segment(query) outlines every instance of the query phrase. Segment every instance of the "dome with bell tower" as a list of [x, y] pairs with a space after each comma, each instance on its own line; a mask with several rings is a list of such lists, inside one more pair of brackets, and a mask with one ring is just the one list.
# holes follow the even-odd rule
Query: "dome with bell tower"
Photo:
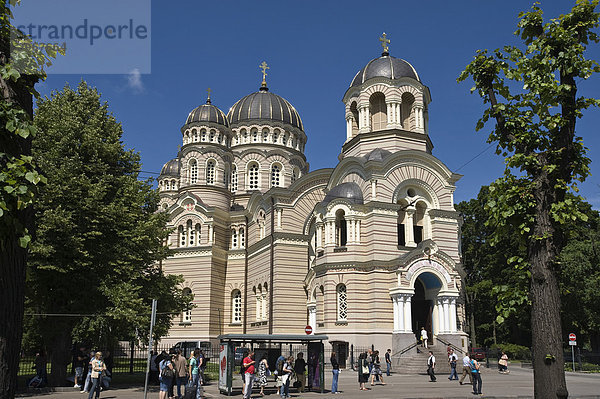
[[428, 105], [431, 101], [429, 89], [422, 82], [415, 68], [407, 61], [390, 55], [388, 45], [390, 41], [384, 32], [380, 39], [383, 49], [381, 56], [370, 61], [356, 74], [344, 96], [346, 127], [346, 141], [341, 152], [345, 156], [364, 156], [371, 151], [382, 146], [392, 152], [404, 149], [415, 149], [431, 152], [432, 144], [428, 137]]

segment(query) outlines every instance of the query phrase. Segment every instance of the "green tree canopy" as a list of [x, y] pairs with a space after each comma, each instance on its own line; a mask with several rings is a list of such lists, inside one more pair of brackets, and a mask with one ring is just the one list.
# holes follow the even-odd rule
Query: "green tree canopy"
[[73, 340], [110, 348], [117, 339], [144, 340], [148, 335], [151, 299], [158, 298], [159, 314], [155, 330], [156, 338], [166, 333], [175, 314], [184, 309], [191, 298], [185, 298], [177, 286], [183, 281], [180, 276], [164, 275], [159, 262], [169, 254], [165, 242], [168, 232], [165, 227], [167, 215], [157, 211], [158, 195], [149, 182], [138, 180], [140, 161], [138, 153], [125, 149], [121, 141], [122, 129], [96, 90], [81, 82], [75, 91], [67, 86], [61, 91], [39, 101], [35, 121], [39, 133], [33, 144], [33, 152], [48, 179], [35, 206], [37, 234], [32, 245], [31, 266], [28, 276], [27, 309], [33, 314], [80, 314], [85, 316], [77, 317], [36, 316], [32, 327], [42, 336], [49, 350], [55, 383], [63, 383], [66, 365], [70, 360], [70, 348]]

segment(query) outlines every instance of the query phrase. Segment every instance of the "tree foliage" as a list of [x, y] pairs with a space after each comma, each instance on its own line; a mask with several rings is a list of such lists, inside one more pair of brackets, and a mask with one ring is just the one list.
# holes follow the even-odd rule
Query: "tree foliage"
[[584, 80], [600, 70], [597, 63], [584, 57], [588, 44], [599, 42], [595, 30], [598, 26], [597, 0], [578, 0], [571, 12], [545, 23], [541, 9], [536, 3], [530, 11], [521, 13], [517, 32], [526, 47], [509, 46], [490, 52], [481, 49], [460, 76], [459, 82], [471, 77], [475, 84], [472, 90], [477, 92], [488, 106], [476, 126], [479, 131], [491, 118], [495, 123], [488, 140], [497, 143], [497, 152], [505, 157], [506, 166], [504, 176], [489, 186], [497, 200], [489, 202], [496, 237], [500, 237], [516, 226], [520, 240], [527, 249], [527, 257], [513, 260], [518, 269], [531, 272], [530, 288], [535, 397], [568, 397], [563, 367], [562, 344], [563, 340], [560, 324], [560, 299], [557, 278], [557, 257], [565, 243], [560, 225], [586, 217], [573, 207], [573, 200], [565, 196], [570, 191], [577, 191], [577, 182], [582, 181], [589, 175], [589, 160], [581, 138], [575, 132], [576, 121], [588, 107], [600, 105], [600, 100], [576, 95], [578, 80]]
[[[118, 340], [147, 340], [150, 318], [151, 298], [158, 298], [159, 314], [154, 332], [157, 338], [167, 333], [174, 315], [186, 307], [188, 301], [177, 287], [183, 281], [180, 276], [164, 275], [159, 264], [170, 253], [164, 244], [168, 233], [165, 227], [167, 215], [157, 211], [158, 195], [149, 182], [138, 180], [141, 159], [137, 153], [125, 149], [121, 141], [122, 129], [96, 91], [82, 81], [75, 91], [67, 86], [61, 91], [39, 101], [35, 121], [39, 133], [34, 142], [33, 152], [48, 178], [48, 182], [40, 191], [40, 197], [35, 206], [37, 234], [33, 243], [27, 289], [29, 312], [37, 315], [33, 327], [39, 332], [49, 349], [55, 383], [62, 383], [72, 340], [109, 348]], [[81, 314], [81, 317], [53, 317], [45, 314]]]

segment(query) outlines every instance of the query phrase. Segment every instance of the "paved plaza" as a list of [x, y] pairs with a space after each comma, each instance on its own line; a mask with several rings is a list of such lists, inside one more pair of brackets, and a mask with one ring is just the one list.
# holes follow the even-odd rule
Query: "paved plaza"
[[[328, 391], [324, 394], [313, 392], [299, 394], [292, 390], [291, 394], [292, 398], [315, 398], [330, 397], [355, 399], [446, 398], [460, 398], [477, 397], [471, 393], [471, 387], [467, 384], [460, 386], [457, 381], [449, 381], [446, 375], [438, 375], [437, 383], [429, 383], [427, 375], [407, 375], [395, 374], [385, 379], [386, 386], [376, 385], [368, 391], [359, 391], [356, 372], [342, 370], [340, 375], [339, 386], [342, 393], [338, 395], [332, 395]], [[529, 369], [513, 368], [510, 374], [503, 375], [491, 370], [485, 370], [482, 375], [483, 383], [483, 398], [526, 398], [533, 397], [533, 372]], [[567, 381], [570, 398], [600, 398], [600, 374], [567, 373]], [[138, 399], [143, 398], [143, 388], [122, 388], [103, 392], [101, 399]], [[80, 399], [88, 397], [77, 392], [58, 392], [40, 395], [45, 398]], [[226, 398], [218, 393], [216, 382], [206, 387], [206, 398]], [[157, 387], [153, 387], [147, 398], [158, 399]], [[275, 399], [279, 397], [272, 388], [264, 397]], [[329, 372], [326, 376], [326, 382], [330, 388], [331, 377]], [[239, 391], [233, 398], [241, 398]], [[257, 394], [252, 398], [261, 398]]]

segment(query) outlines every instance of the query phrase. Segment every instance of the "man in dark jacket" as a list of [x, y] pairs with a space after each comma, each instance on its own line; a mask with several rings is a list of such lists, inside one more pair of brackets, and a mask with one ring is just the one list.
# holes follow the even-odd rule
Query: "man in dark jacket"
[[336, 357], [336, 353], [332, 351], [330, 362], [331, 360], [333, 377], [332, 382], [332, 386], [331, 393], [335, 394], [339, 393], [338, 388], [339, 368], [339, 364]]

